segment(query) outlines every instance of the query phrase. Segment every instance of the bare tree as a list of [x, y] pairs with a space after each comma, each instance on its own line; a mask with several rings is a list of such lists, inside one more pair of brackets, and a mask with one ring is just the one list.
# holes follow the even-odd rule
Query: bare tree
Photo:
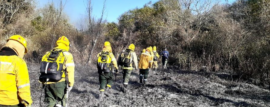
[[105, 9], [106, 0], [104, 0], [103, 7], [102, 11], [101, 16], [96, 25], [95, 27], [93, 23], [92, 12], [91, 0], [89, 0], [88, 3], [87, 12], [88, 12], [89, 28], [89, 34], [93, 34], [94, 35], [91, 42], [92, 47], [90, 49], [88, 60], [87, 62], [89, 63], [87, 64], [91, 64], [91, 57], [93, 53], [93, 51], [95, 48], [96, 43], [99, 38], [102, 34], [102, 22], [104, 21], [103, 18], [104, 13]]
[[[57, 17], [53, 19], [55, 19], [52, 25], [52, 31], [53, 29], [52, 33], [53, 31], [52, 35], [53, 39], [51, 40], [54, 41], [56, 40], [56, 34], [55, 36], [56, 29], [55, 29], [57, 26], [61, 18], [63, 9], [64, 9], [64, 6], [62, 0], [60, 0], [59, 8], [59, 12], [58, 10], [59, 13], [56, 13], [59, 15], [55, 16]], [[55, 47], [54, 46], [54, 43], [52, 41], [51, 48]]]
[[0, 18], [3, 18], [3, 24], [1, 26], [3, 27], [8, 24], [11, 23], [12, 19], [13, 19], [15, 14], [17, 14], [20, 10], [21, 9], [30, 5], [31, 0], [17, 0], [11, 1], [1, 0], [0, 3]]

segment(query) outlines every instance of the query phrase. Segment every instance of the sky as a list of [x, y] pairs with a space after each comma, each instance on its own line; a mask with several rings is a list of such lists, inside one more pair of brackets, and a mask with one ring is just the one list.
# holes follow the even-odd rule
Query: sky
[[[135, 9], [136, 8], [140, 8], [144, 6], [144, 4], [149, 3], [150, 1], [153, 3], [157, 2], [159, 0], [107, 0], [106, 3], [104, 17], [107, 21], [108, 22], [118, 22], [118, 19], [121, 15], [129, 10]], [[66, 14], [69, 16], [70, 20], [70, 22], [74, 25], [85, 17], [87, 16], [87, 10], [86, 12], [87, 5], [87, 1], [89, 0], [63, 0], [63, 5], [65, 2], [64, 10], [65, 14]], [[98, 18], [102, 17], [101, 16], [104, 0], [92, 0], [92, 7], [93, 17]], [[37, 4], [37, 8], [41, 8], [45, 6], [47, 4], [52, 2], [56, 5], [60, 3], [60, 0], [36, 0]]]
[[[152, 4], [160, 0], [106, 0], [104, 18], [105, 20], [106, 18], [107, 22], [118, 22], [118, 18], [124, 13], [128, 11], [136, 8], [140, 8], [144, 6], [146, 4], [150, 2], [152, 2]], [[71, 24], [76, 26], [76, 24], [80, 22], [83, 18], [87, 16], [87, 10], [86, 12], [87, 5], [87, 1], [89, 0], [62, 0], [64, 5], [64, 13], [69, 16], [69, 21], [70, 19]], [[98, 18], [102, 17], [101, 16], [104, 0], [92, 0], [92, 7], [93, 17]], [[59, 6], [60, 0], [36, 0], [37, 4], [37, 9], [41, 8], [48, 4], [49, 3], [54, 2], [55, 6]], [[230, 4], [236, 1], [234, 0], [222, 0], [222, 3], [228, 3]], [[214, 1], [216, 0], [212, 0]]]

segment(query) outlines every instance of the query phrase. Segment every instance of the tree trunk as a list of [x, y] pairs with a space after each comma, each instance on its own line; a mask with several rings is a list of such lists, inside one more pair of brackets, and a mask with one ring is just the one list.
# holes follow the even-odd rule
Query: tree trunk
[[96, 37], [93, 43], [93, 45], [90, 51], [89, 57], [88, 58], [88, 62], [87, 60], [88, 64], [91, 64], [91, 57], [96, 44], [98, 37]]
[[[97, 24], [96, 28], [97, 26], [96, 36], [93, 42], [92, 43], [92, 49], [91, 47], [90, 52], [87, 63], [90, 64], [91, 64], [91, 57], [95, 48], [96, 43], [100, 36], [101, 36], [102, 32], [102, 26], [101, 24], [103, 20], [104, 10], [105, 12], [105, 6], [106, 0], [104, 0], [103, 7], [102, 11], [101, 18]], [[89, 24], [90, 25], [89, 28], [90, 32], [93, 28], [91, 28], [91, 22], [92, 24], [91, 19], [91, 11], [92, 9], [91, 4], [91, 0], [88, 1], [89, 4], [88, 7], [89, 5], [88, 10]]]

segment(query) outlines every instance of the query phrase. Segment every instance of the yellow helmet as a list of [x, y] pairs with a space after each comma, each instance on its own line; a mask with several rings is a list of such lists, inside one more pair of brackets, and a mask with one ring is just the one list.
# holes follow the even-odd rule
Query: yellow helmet
[[154, 51], [153, 50], [152, 46], [150, 46], [149, 49], [150, 52]]
[[12, 36], [8, 39], [7, 40], [7, 41], [12, 40], [18, 41], [20, 43], [25, 47], [25, 52], [26, 54], [28, 50], [27, 47], [27, 43], [25, 39], [26, 38], [21, 37], [23, 36], [18, 35], [14, 35]]
[[149, 46], [148, 48], [147, 46], [146, 51], [151, 52], [151, 50]]
[[156, 51], [156, 46], [153, 46], [153, 51]]
[[135, 50], [135, 45], [134, 44], [130, 44], [128, 49], [129, 49], [133, 51]]
[[57, 43], [62, 43], [66, 45], [67, 47], [68, 45], [69, 47], [70, 43], [67, 37], [65, 36], [61, 36], [57, 41], [56, 43], [59, 44]]
[[111, 46], [110, 42], [109, 41], [105, 41], [104, 44], [104, 46]]
[[143, 48], [142, 53], [145, 53], [146, 50], [144, 49]]

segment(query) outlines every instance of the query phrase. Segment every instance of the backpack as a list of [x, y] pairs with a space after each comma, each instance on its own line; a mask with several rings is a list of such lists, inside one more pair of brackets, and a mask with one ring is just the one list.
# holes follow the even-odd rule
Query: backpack
[[102, 51], [98, 57], [98, 61], [97, 65], [98, 71], [105, 72], [110, 72], [110, 67], [111, 59], [109, 55], [109, 52], [104, 52]]
[[118, 64], [121, 66], [127, 67], [131, 67], [131, 50], [126, 50], [126, 51], [121, 53], [120, 58]]
[[156, 61], [158, 60], [157, 56], [157, 52], [154, 52], [154, 56], [153, 60]]
[[42, 82], [57, 82], [61, 80], [62, 78], [63, 72], [66, 70], [63, 70], [63, 64], [65, 60], [65, 57], [62, 51], [63, 50], [52, 50], [51, 52], [44, 55], [41, 62], [40, 70], [40, 74], [39, 81]]

